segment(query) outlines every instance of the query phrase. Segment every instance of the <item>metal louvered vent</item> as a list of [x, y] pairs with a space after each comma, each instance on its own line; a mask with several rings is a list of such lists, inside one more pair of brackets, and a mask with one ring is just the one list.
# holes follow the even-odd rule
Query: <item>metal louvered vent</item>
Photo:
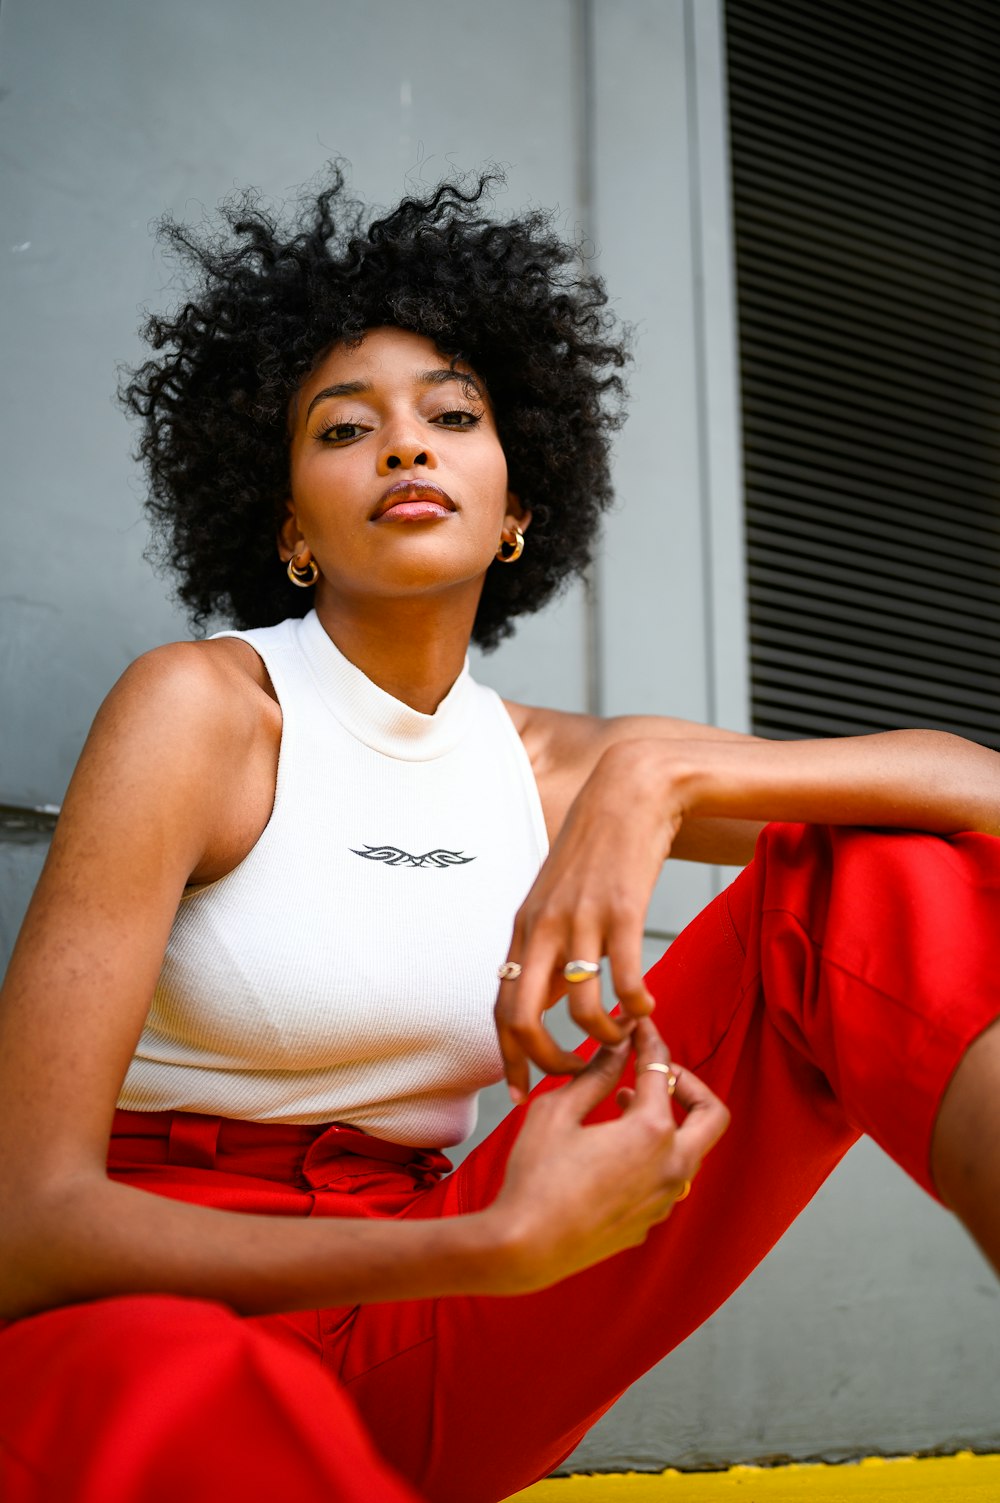
[[727, 0], [726, 9], [744, 428], [754, 729], [773, 738], [840, 734], [918, 725], [949, 729], [1000, 749], [1000, 4], [986, 0]]

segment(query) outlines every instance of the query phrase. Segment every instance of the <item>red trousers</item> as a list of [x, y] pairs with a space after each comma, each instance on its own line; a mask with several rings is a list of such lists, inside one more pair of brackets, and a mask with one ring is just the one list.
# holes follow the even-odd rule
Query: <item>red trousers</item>
[[[525, 1486], [557, 1465], [623, 1390], [709, 1316], [764, 1256], [861, 1131], [869, 1133], [932, 1194], [928, 1150], [939, 1101], [966, 1048], [1000, 1013], [1000, 977], [994, 953], [1000, 928], [1000, 839], [773, 826], [763, 833], [753, 865], [688, 927], [649, 975], [658, 1023], [677, 1061], [695, 1070], [731, 1107], [732, 1126], [697, 1175], [691, 1194], [642, 1245], [535, 1295], [514, 1298], [458, 1297], [250, 1318], [196, 1297], [130, 1296], [63, 1308], [13, 1323], [0, 1335], [0, 1495], [8, 1503], [216, 1503], [226, 1498], [363, 1503], [488, 1503]], [[273, 1126], [184, 1114], [119, 1113], [109, 1161], [112, 1175], [156, 1193], [223, 1208], [295, 1216], [441, 1216], [477, 1209], [495, 1197], [524, 1108], [513, 1112], [453, 1173], [442, 1155], [399, 1147], [341, 1128]]]

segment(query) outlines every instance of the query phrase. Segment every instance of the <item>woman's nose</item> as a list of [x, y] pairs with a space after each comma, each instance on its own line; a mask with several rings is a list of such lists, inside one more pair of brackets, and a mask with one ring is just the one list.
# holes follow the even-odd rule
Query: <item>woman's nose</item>
[[426, 445], [426, 434], [420, 439], [412, 439], [398, 432], [393, 436], [388, 435], [379, 457], [379, 473], [386, 473], [400, 469], [412, 469], [420, 466], [432, 469], [436, 467], [436, 458], [432, 449]]
[[419, 465], [427, 465], [429, 461], [427, 452], [412, 453], [404, 448], [400, 448], [395, 452], [390, 452], [385, 459], [386, 468], [390, 470], [402, 467], [410, 468]]

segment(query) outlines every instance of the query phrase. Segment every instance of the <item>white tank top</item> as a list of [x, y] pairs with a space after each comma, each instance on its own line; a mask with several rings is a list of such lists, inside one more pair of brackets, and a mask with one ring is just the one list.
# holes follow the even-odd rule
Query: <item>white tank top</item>
[[476, 1093], [503, 1073], [491, 1014], [515, 914], [547, 853], [545, 826], [533, 773], [522, 742], [498, 695], [463, 672], [433, 715], [423, 715], [385, 693], [342, 655], [313, 613], [275, 627], [231, 634], [251, 643], [267, 668], [284, 717], [274, 803], [268, 824], [248, 856], [228, 876], [185, 892], [173, 926], [154, 998], [117, 1105], [134, 1110], [188, 1110], [246, 1119], [302, 1123], [340, 1121], [405, 1144], [442, 1147], [462, 1141], [475, 1125]]

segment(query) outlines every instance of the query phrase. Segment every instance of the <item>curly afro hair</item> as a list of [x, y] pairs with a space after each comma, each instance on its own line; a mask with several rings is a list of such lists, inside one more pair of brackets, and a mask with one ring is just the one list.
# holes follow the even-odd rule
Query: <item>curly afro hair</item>
[[443, 356], [465, 360], [487, 386], [508, 466], [509, 484], [533, 513], [530, 543], [517, 566], [488, 569], [472, 639], [488, 650], [510, 633], [513, 617], [538, 610], [590, 562], [601, 512], [610, 504], [609, 439], [621, 420], [626, 339], [608, 311], [602, 282], [580, 271], [580, 251], [554, 234], [550, 215], [537, 210], [505, 221], [488, 218], [480, 206], [500, 174], [441, 184], [424, 199], [409, 197], [380, 219], [345, 195], [344, 172], [336, 164], [321, 190], [299, 200], [292, 223], [284, 225], [249, 191], [221, 205], [221, 228], [195, 232], [171, 219], [161, 222], [160, 235], [195, 277], [188, 298], [169, 316], [150, 316], [142, 332], [157, 355], [128, 374], [119, 395], [126, 409], [145, 420], [137, 457], [148, 467], [154, 559], [179, 576], [178, 595], [198, 627], [217, 614], [246, 627], [273, 624], [309, 609], [311, 594], [291, 586], [275, 548], [288, 490], [288, 407], [291, 396], [321, 354], [338, 341], [357, 342], [369, 328], [392, 325], [432, 338]]

